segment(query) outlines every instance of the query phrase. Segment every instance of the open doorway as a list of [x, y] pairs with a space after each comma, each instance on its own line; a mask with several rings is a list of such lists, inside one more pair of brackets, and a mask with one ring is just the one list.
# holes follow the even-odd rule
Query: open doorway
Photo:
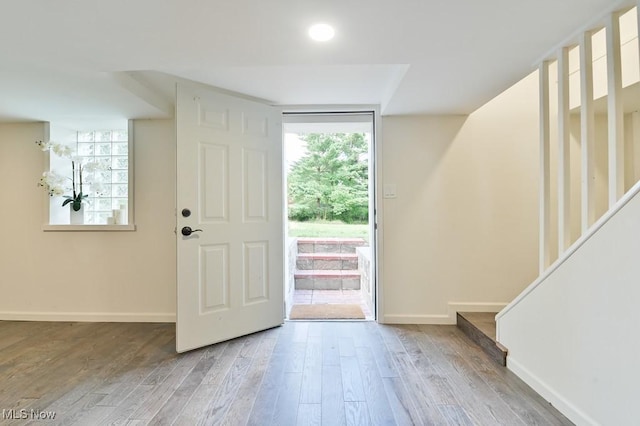
[[332, 320], [375, 319], [375, 256], [374, 207], [374, 112], [346, 112], [342, 113], [285, 113], [283, 122], [285, 184], [285, 268], [286, 272], [285, 303], [287, 318], [293, 320]]

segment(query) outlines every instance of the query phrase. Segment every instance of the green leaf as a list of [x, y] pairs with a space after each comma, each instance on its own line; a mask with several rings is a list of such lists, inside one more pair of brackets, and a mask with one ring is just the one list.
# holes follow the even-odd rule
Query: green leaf
[[67, 198], [63, 203], [62, 205], [63, 207], [72, 202], [74, 200], [71, 198]]
[[[307, 153], [293, 164], [288, 174], [288, 200], [298, 207], [291, 212], [293, 216], [307, 221], [312, 211], [318, 219], [360, 220], [363, 211], [368, 211], [368, 146], [363, 133], [310, 133], [299, 138], [306, 142]], [[362, 219], [366, 220], [366, 214]]]

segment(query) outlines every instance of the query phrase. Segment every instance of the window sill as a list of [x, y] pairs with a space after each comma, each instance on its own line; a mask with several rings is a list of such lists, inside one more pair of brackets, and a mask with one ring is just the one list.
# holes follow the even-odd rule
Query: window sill
[[58, 225], [54, 225], [44, 224], [41, 229], [46, 232], [55, 231], [83, 231], [98, 232], [107, 231], [111, 232], [116, 231], [136, 231], [136, 224], [122, 225]]

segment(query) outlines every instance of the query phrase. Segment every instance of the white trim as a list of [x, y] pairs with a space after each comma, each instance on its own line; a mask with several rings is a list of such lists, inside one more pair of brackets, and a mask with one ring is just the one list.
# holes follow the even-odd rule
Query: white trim
[[318, 112], [306, 113], [301, 111], [297, 112], [283, 112], [282, 119], [283, 124], [298, 123], [306, 124], [321, 123], [371, 123], [372, 110], [354, 111], [351, 110], [343, 112]]
[[583, 425], [596, 425], [600, 424], [568, 401], [549, 385], [523, 366], [520, 362], [516, 361], [510, 353], [507, 357], [507, 368], [519, 377], [543, 398], [557, 409], [571, 421], [576, 424]]
[[273, 104], [281, 109], [284, 114], [291, 114], [302, 113], [324, 115], [322, 114], [345, 113], [377, 111], [379, 114], [380, 106], [376, 104], [347, 104], [343, 105], [339, 104], [316, 105], [299, 105], [277, 104]]
[[374, 244], [371, 255], [373, 259], [374, 269], [372, 272], [372, 277], [374, 281], [375, 296], [374, 305], [374, 317], [378, 323], [383, 323], [384, 302], [383, 269], [384, 262], [383, 257], [384, 250], [383, 247], [383, 212], [381, 200], [383, 199], [383, 175], [382, 177], [383, 166], [382, 119], [379, 105], [374, 108], [374, 132], [373, 143], [374, 159], [373, 169], [374, 198], [374, 218], [369, 222], [374, 222], [374, 229], [375, 233], [372, 237]]
[[549, 61], [543, 61], [539, 67], [539, 104], [540, 122], [539, 149], [540, 153], [539, 164], [540, 181], [539, 190], [539, 270], [541, 274], [550, 264], [550, 203], [551, 199], [550, 184], [550, 102], [549, 88], [550, 86], [549, 65]]
[[176, 313], [119, 313], [97, 312], [16, 312], [8, 311], [0, 312], [0, 321], [32, 321], [81, 322], [129, 322], [176, 323]]
[[447, 314], [432, 314], [428, 315], [418, 314], [411, 314], [407, 315], [401, 314], [392, 314], [381, 316], [386, 324], [419, 324], [442, 325], [456, 325], [457, 312], [498, 312], [503, 309], [508, 304], [504, 303], [484, 302], [450, 302], [448, 305], [448, 310]]
[[620, 14], [616, 12], [610, 15], [606, 27], [607, 62], [608, 96], [607, 95], [608, 107], [607, 113], [608, 119], [608, 189], [609, 207], [613, 206], [624, 193], [624, 114], [622, 94], [622, 69], [620, 27]]
[[593, 63], [592, 34], [589, 30], [583, 34], [580, 43], [580, 59], [581, 105], [580, 112], [581, 136], [581, 233], [585, 234], [596, 218], [595, 191], [595, 127], [593, 89]]
[[456, 312], [493, 312], [498, 313], [507, 306], [507, 303], [494, 303], [482, 302], [478, 303], [460, 302], [450, 302], [448, 305], [449, 311], [449, 315], [455, 318]]
[[127, 124], [128, 136], [128, 184], [127, 207], [127, 226], [131, 226], [133, 228], [127, 230], [135, 230], [135, 163], [134, 147], [135, 143], [135, 125], [133, 119], [129, 119]]
[[633, 198], [640, 193], [640, 180], [616, 203], [616, 205], [608, 211], [590, 228], [588, 232], [584, 234], [559, 258], [548, 268], [531, 284], [526, 288], [510, 303], [496, 315], [496, 320], [501, 318], [517, 305], [540, 285], [556, 270], [565, 262], [620, 210]]
[[571, 203], [570, 172], [571, 167], [570, 154], [570, 116], [569, 105], [570, 101], [569, 66], [569, 48], [565, 47], [559, 50], [557, 62], [558, 84], [558, 171], [557, 175], [558, 207], [558, 253], [562, 253], [570, 246], [571, 240], [570, 205]]

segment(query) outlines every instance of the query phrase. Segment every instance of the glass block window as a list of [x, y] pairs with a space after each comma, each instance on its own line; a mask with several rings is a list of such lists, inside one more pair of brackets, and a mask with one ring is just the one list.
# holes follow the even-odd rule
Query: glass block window
[[90, 183], [85, 189], [88, 203], [84, 211], [84, 224], [127, 224], [128, 216], [129, 192], [129, 137], [127, 129], [88, 131], [77, 132], [77, 154], [83, 165], [94, 163], [99, 165], [86, 173], [86, 181]]

